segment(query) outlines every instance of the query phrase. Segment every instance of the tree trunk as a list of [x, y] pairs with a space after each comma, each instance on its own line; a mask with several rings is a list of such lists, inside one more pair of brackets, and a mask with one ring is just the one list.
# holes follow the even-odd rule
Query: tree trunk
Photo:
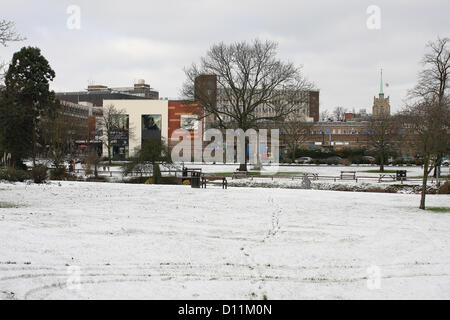
[[421, 199], [419, 208], [425, 210], [425, 204], [426, 188], [428, 175], [428, 171], [429, 161], [428, 157], [424, 157], [424, 166], [422, 186], [421, 195]]
[[108, 147], [108, 156], [109, 166], [111, 166], [112, 162], [111, 155], [111, 151], [109, 145]]
[[247, 163], [249, 156], [248, 148], [249, 144], [248, 138], [246, 137], [245, 136], [244, 151], [244, 163], [241, 163], [239, 167], [239, 171], [247, 171]]
[[153, 174], [154, 184], [159, 184], [160, 180], [161, 174], [159, 166], [159, 164], [155, 162], [152, 164], [153, 168]]
[[381, 153], [380, 162], [380, 172], [384, 172], [384, 153]]
[[98, 178], [98, 163], [96, 162], [94, 162], [94, 174], [95, 178]]
[[[32, 151], [33, 155], [32, 153], [33, 167], [37, 166], [36, 165], [36, 133], [35, 126], [34, 124], [33, 126], [33, 146]], [[33, 125], [34, 123], [34, 121], [33, 120]]]

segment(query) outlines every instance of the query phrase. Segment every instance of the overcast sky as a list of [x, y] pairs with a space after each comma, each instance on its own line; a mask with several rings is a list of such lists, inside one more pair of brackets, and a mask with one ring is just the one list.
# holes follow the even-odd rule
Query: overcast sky
[[[199, 60], [213, 43], [223, 41], [227, 43], [257, 38], [276, 40], [279, 44], [278, 53], [280, 58], [303, 66], [304, 72], [320, 91], [320, 110], [342, 106], [350, 110], [364, 108], [371, 112], [373, 97], [379, 93], [379, 70], [383, 68], [384, 82], [389, 84], [384, 93], [391, 97], [391, 110], [396, 111], [401, 109], [407, 90], [414, 85], [427, 41], [450, 35], [450, 0], [367, 1], [363, 0], [327, 1], [264, 1], [165, 0], [159, 1], [125, 1], [1, 0], [0, 19], [14, 20], [18, 32], [27, 37], [26, 41], [11, 44], [6, 48], [0, 47], [0, 60], [10, 60], [14, 52], [26, 45], [38, 46], [57, 74], [52, 86], [55, 91], [81, 90], [86, 88], [89, 82], [111, 86], [130, 86], [138, 79], [142, 78], [160, 93], [160, 97], [178, 97], [184, 78], [183, 68]], [[381, 29], [369, 29], [366, 21], [372, 16], [366, 12], [370, 5], [377, 5], [381, 11]], [[67, 7], [76, 4], [81, 10], [80, 29], [69, 29]]]

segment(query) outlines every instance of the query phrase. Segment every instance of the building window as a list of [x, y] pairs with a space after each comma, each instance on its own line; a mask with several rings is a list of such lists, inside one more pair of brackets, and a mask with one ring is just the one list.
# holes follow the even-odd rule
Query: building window
[[181, 115], [180, 118], [180, 128], [188, 130], [194, 130], [198, 128], [198, 116], [196, 115]]
[[157, 115], [143, 114], [141, 117], [141, 144], [143, 144], [145, 140], [152, 138], [157, 138], [161, 139], [161, 123], [162, 125], [161, 115]]

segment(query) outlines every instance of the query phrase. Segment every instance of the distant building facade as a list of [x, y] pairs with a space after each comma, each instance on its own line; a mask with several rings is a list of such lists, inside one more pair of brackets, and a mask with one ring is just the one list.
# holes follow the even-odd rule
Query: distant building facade
[[[230, 89], [222, 88], [217, 88], [217, 75], [205, 75], [207, 74], [196, 77], [194, 85], [195, 89], [194, 97], [196, 101], [208, 101], [209, 105], [213, 106], [219, 110], [225, 111], [230, 108], [229, 101]], [[292, 113], [288, 116], [292, 119], [304, 120], [314, 122], [319, 121], [319, 90], [308, 90], [306, 91], [298, 91], [293, 94], [295, 104], [292, 109]], [[276, 113], [269, 104], [257, 106], [253, 113], [257, 117], [273, 117]], [[206, 126], [209, 127], [217, 120], [214, 115], [210, 115], [205, 118]], [[225, 114], [221, 116], [223, 122], [231, 124], [234, 120]]]
[[89, 85], [86, 91], [66, 92], [60, 92], [56, 93], [56, 98], [74, 103], [85, 102], [92, 103], [94, 107], [103, 107], [103, 100], [117, 100], [121, 99], [132, 100], [140, 100], [144, 99], [155, 100], [159, 100], [159, 93], [151, 88], [149, 84], [146, 84], [144, 80], [140, 80], [131, 87], [124, 87], [112, 88], [102, 85]]

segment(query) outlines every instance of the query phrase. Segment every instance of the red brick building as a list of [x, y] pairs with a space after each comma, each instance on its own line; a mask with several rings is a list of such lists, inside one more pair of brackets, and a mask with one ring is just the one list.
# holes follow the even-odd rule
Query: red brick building
[[[170, 100], [168, 103], [168, 134], [169, 140], [168, 142], [169, 146], [172, 146], [180, 140], [172, 140], [172, 135], [175, 130], [181, 128], [185, 129], [190, 131], [191, 135], [191, 139], [196, 138], [195, 131], [196, 128], [203, 128], [203, 122], [201, 118], [202, 114], [202, 108], [196, 104], [182, 100]], [[198, 137], [201, 139], [203, 137]]]

